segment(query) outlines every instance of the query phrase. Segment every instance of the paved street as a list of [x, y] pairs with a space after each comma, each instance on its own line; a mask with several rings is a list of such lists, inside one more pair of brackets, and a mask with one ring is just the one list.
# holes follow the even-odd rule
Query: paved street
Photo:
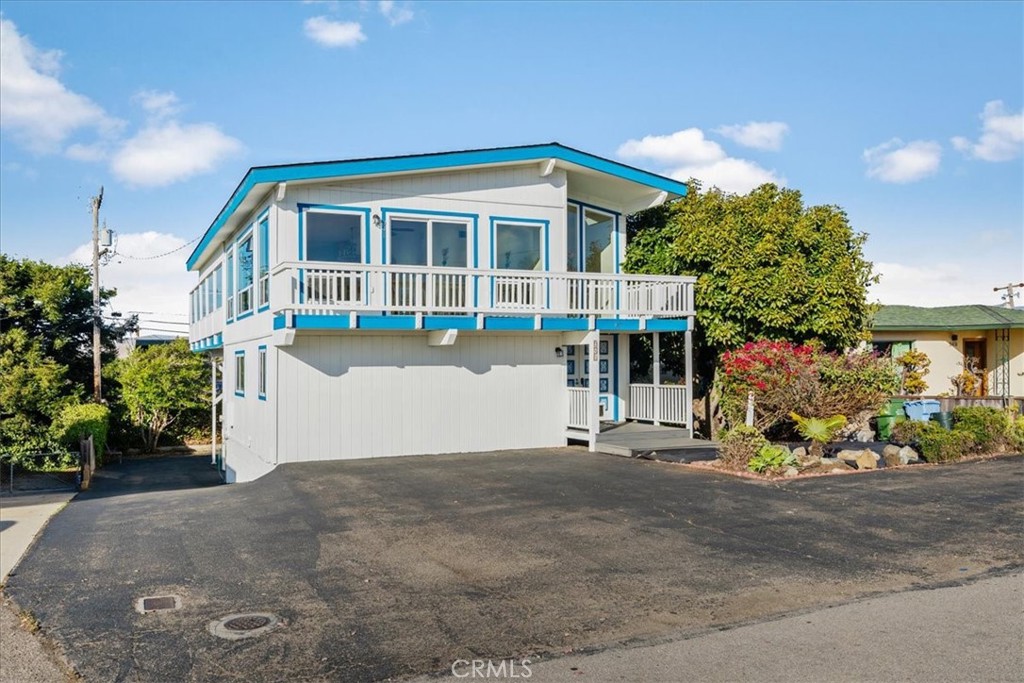
[[[959, 582], [1024, 565], [1021, 525], [1024, 458], [768, 484], [692, 470], [680, 466], [589, 454], [576, 448], [543, 451], [399, 458], [289, 465], [252, 484], [221, 486], [203, 458], [170, 458], [126, 463], [101, 470], [92, 488], [59, 515], [10, 581], [9, 592], [62, 645], [86, 680], [332, 680], [365, 681], [446, 671], [456, 659], [560, 655], [674, 641], [708, 631], [943, 582]], [[252, 640], [222, 641], [207, 630], [212, 619], [242, 611], [269, 612], [281, 616], [284, 626]], [[791, 649], [828, 662], [840, 645], [833, 635], [808, 634]], [[181, 597], [180, 610], [142, 615], [132, 609], [137, 598], [170, 594]], [[877, 648], [910, 634], [878, 631]]]

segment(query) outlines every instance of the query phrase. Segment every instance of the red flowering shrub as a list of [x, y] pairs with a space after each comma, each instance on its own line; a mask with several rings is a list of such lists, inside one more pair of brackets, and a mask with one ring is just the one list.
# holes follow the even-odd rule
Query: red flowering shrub
[[731, 425], [741, 424], [745, 421], [748, 393], [754, 393], [755, 426], [764, 432], [788, 421], [791, 411], [810, 417], [851, 416], [878, 408], [886, 396], [898, 389], [898, 376], [891, 362], [867, 352], [857, 351], [845, 354], [829, 353], [814, 345], [799, 345], [784, 341], [763, 340], [749, 343], [722, 355], [720, 378], [721, 409]]

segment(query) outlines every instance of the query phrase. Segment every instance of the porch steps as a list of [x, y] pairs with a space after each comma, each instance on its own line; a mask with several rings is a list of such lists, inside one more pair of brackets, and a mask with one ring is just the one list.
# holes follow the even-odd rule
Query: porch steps
[[[620, 424], [604, 425], [597, 439], [596, 450], [602, 453], [634, 458], [640, 458], [672, 462], [689, 462], [697, 460], [710, 460], [717, 457], [719, 443], [692, 437], [689, 429], [633, 422], [626, 422]], [[580, 432], [582, 441], [587, 439], [586, 432]]]

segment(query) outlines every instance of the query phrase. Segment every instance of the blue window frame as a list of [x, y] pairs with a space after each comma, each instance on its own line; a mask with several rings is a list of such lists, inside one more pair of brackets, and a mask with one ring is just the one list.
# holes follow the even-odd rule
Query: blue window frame
[[219, 310], [223, 305], [223, 285], [222, 281], [223, 275], [223, 269], [221, 265], [218, 265], [214, 272], [215, 300], [215, 310]]
[[237, 270], [236, 277], [237, 290], [236, 299], [237, 317], [241, 317], [245, 314], [253, 312], [254, 267], [254, 242], [251, 230], [237, 242], [236, 249]]
[[226, 262], [225, 274], [226, 282], [227, 319], [230, 321], [234, 316], [234, 260], [232, 252], [228, 252]]
[[265, 401], [267, 394], [266, 388], [267, 386], [267, 345], [260, 345], [258, 348], [258, 398]]
[[258, 266], [257, 272], [258, 290], [258, 306], [261, 311], [269, 307], [269, 295], [270, 283], [269, 266], [270, 262], [269, 245], [269, 217], [263, 217], [258, 224], [258, 242], [257, 246]]
[[235, 372], [234, 395], [240, 397], [244, 397], [245, 393], [245, 350], [239, 350], [235, 352]]

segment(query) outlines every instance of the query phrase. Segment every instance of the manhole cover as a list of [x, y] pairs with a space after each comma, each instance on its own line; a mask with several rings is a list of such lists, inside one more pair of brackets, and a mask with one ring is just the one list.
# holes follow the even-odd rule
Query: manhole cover
[[224, 627], [232, 631], [248, 631], [258, 629], [269, 625], [272, 621], [269, 617], [260, 615], [248, 615], [235, 618], [225, 622]]
[[135, 608], [139, 613], [146, 614], [152, 612], [174, 610], [181, 608], [181, 600], [179, 596], [173, 595], [165, 596], [149, 596], [138, 599], [135, 604]]
[[235, 640], [249, 638], [262, 635], [283, 624], [282, 620], [276, 615], [269, 613], [240, 613], [228, 615], [209, 624], [208, 629], [211, 634], [224, 639]]

